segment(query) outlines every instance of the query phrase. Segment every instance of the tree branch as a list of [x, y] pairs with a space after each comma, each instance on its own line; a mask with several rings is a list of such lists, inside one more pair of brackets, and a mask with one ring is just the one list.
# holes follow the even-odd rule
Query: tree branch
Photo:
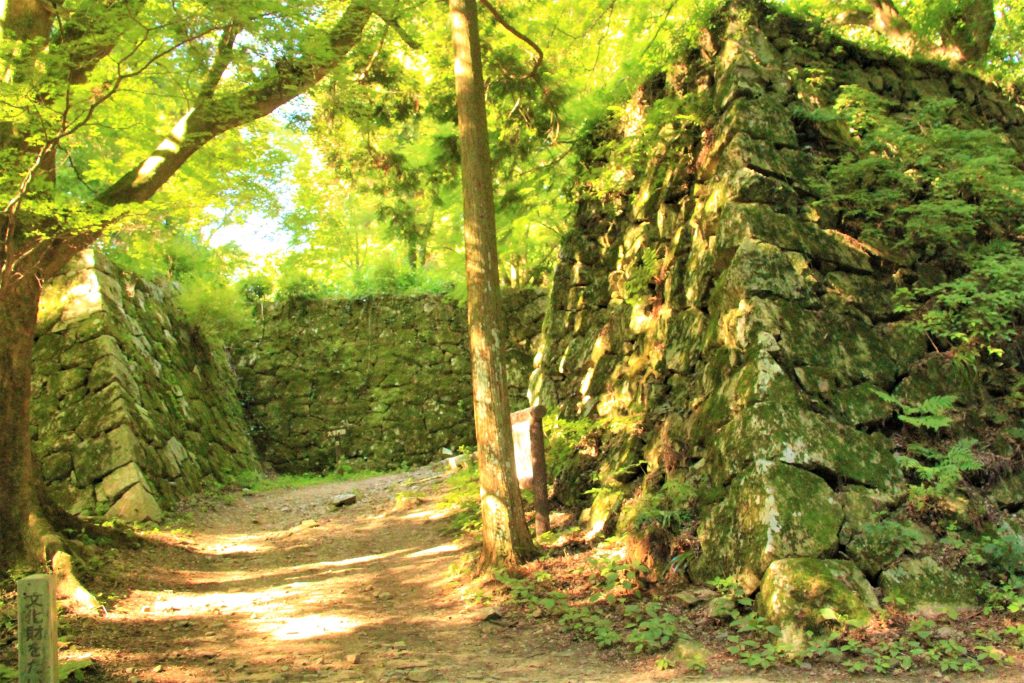
[[835, 20], [842, 25], [865, 26], [886, 37], [900, 50], [907, 53], [919, 53], [931, 57], [960, 62], [981, 62], [987, 55], [995, 25], [994, 5], [993, 0], [966, 0], [958, 4], [945, 19], [940, 30], [941, 44], [930, 44], [919, 37], [911, 25], [890, 0], [873, 0], [871, 10], [852, 10], [838, 14]]
[[393, 29], [402, 41], [412, 49], [417, 50], [421, 49], [422, 45], [417, 39], [410, 34], [401, 26], [396, 17], [387, 15], [381, 10], [375, 6], [372, 11], [377, 16], [389, 27]]
[[198, 101], [212, 98], [226, 70], [232, 61], [235, 41], [240, 31], [240, 27], [236, 24], [231, 24], [223, 30], [218, 47], [199, 93]]
[[941, 32], [943, 45], [949, 50], [959, 52], [959, 61], [972, 63], [983, 62], [988, 54], [996, 22], [993, 0], [966, 0], [956, 4], [955, 8], [945, 20]]
[[84, 83], [92, 71], [102, 59], [112, 52], [120, 35], [112, 31], [108, 32], [103, 41], [96, 41], [97, 34], [102, 35], [105, 28], [116, 24], [120, 16], [115, 18], [112, 14], [116, 13], [123, 16], [136, 17], [145, 4], [145, 0], [107, 0], [97, 13], [94, 6], [88, 5], [71, 15], [61, 28], [58, 44], [68, 51], [69, 65], [68, 83], [75, 85]]
[[308, 56], [297, 60], [281, 60], [263, 79], [240, 91], [199, 100], [194, 108], [178, 121], [169, 135], [163, 139], [150, 156], [98, 196], [97, 201], [111, 206], [147, 200], [196, 152], [211, 140], [226, 131], [262, 118], [322, 80], [356, 44], [371, 14], [371, 10], [360, 1], [351, 3], [331, 32], [330, 39], [333, 54], [326, 61]]
[[483, 5], [492, 16], [496, 22], [517, 38], [526, 44], [535, 51], [537, 56], [532, 69], [526, 78], [536, 78], [544, 59], [544, 54], [541, 48], [530, 38], [519, 31], [507, 21], [489, 0], [479, 0], [481, 5]]

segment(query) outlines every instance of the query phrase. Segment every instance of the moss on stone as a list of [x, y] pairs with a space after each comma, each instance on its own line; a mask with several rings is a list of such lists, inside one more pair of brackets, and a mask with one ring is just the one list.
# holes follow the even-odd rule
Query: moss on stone
[[907, 559], [880, 574], [880, 587], [886, 599], [907, 610], [928, 616], [954, 613], [977, 606], [978, 600], [972, 577], [943, 568], [931, 557]]
[[[235, 381], [223, 351], [208, 344], [199, 332], [185, 324], [161, 286], [137, 281], [133, 295], [126, 294], [126, 283], [132, 279], [98, 253], [87, 251], [45, 289], [44, 324], [33, 358], [35, 368], [33, 388], [34, 449], [43, 464], [43, 473], [52, 495], [74, 515], [109, 507], [112, 515], [126, 514], [152, 518], [159, 516], [160, 499], [169, 502], [197, 490], [202, 476], [215, 472], [224, 477], [257, 465], [235, 390]], [[168, 458], [161, 454], [172, 444], [190, 443], [192, 447]]]
[[873, 425], [883, 422], [891, 417], [895, 411], [893, 405], [878, 396], [873, 385], [865, 382], [851, 387], [839, 389], [830, 395], [829, 399], [840, 417], [848, 424], [855, 426]]
[[933, 353], [927, 355], [911, 369], [907, 377], [902, 380], [892, 393], [905, 404], [915, 404], [937, 395], [955, 395], [961, 403], [977, 403], [983, 400], [982, 384], [977, 376], [977, 371], [966, 364], [957, 362], [941, 353]]
[[865, 624], [879, 608], [879, 603], [868, 581], [853, 563], [843, 560], [804, 558], [789, 558], [774, 561], [765, 572], [756, 601], [759, 612], [769, 620], [781, 628], [783, 641], [792, 644], [801, 644], [806, 630], [816, 630], [827, 624], [844, 623]]
[[693, 574], [696, 579], [706, 581], [719, 577], [735, 577], [750, 594], [756, 589], [764, 572], [775, 559], [794, 557], [816, 557], [830, 553], [836, 548], [843, 516], [842, 509], [825, 481], [810, 472], [790, 465], [760, 461], [729, 486], [725, 499], [710, 510], [700, 524], [698, 535], [701, 542], [702, 553], [694, 565]]
[[762, 460], [785, 463], [824, 473], [836, 481], [863, 484], [876, 488], [893, 489], [902, 482], [902, 476], [892, 451], [883, 447], [872, 437], [833, 421], [798, 404], [763, 401], [740, 412], [716, 437], [714, 451], [716, 459], [712, 466], [718, 478], [728, 478], [743, 471], [753, 462]]
[[1024, 504], [1024, 472], [1018, 472], [1001, 478], [992, 489], [992, 498], [999, 504], [1004, 507], [1019, 507]]

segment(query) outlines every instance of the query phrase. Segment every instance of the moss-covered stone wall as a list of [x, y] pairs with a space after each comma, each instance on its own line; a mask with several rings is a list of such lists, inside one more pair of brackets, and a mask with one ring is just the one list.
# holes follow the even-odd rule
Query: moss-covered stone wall
[[[695, 581], [732, 576], [751, 594], [770, 576], [772, 586], [790, 585], [779, 574], [793, 557], [823, 561], [799, 563], [801, 578], [829, 585], [840, 573], [849, 585], [863, 586], [865, 576], [884, 589], [910, 559], [904, 547], [870, 547], [864, 527], [890, 518], [906, 499], [906, 485], [885, 429], [894, 409], [872, 392], [875, 388], [917, 400], [930, 393], [952, 393], [968, 401], [984, 389], [930, 350], [925, 338], [894, 315], [889, 300], [906, 268], [836, 229], [834, 217], [817, 212], [814, 181], [841, 152], [844, 129], [835, 119], [800, 117], [799, 112], [830, 106], [842, 84], [856, 84], [906, 105], [929, 95], [955, 98], [960, 124], [1001, 128], [1019, 149], [1024, 139], [1024, 114], [995, 88], [940, 66], [871, 54], [754, 2], [732, 2], [685, 60], [649, 81], [620, 114], [593, 129], [584, 145], [577, 216], [558, 257], [533, 391], [565, 418], [594, 420], [600, 435], [600, 457], [579, 456], [595, 470], [597, 492], [584, 516], [594, 531], [610, 529], [618, 517], [639, 552], [679, 553]], [[631, 524], [647, 501], [662, 507], [660, 519], [699, 519], [692, 538], [668, 538], [660, 525]], [[589, 487], [570, 464], [555, 464]]]
[[[431, 461], [474, 442], [467, 334], [464, 306], [444, 296], [380, 296], [349, 300], [313, 300], [297, 298], [270, 305], [262, 315], [254, 337], [241, 345], [236, 354], [241, 386], [258, 451], [265, 462], [281, 472], [314, 472], [345, 468], [385, 468]], [[509, 344], [506, 350], [510, 397], [514, 409], [526, 406], [526, 388], [544, 312], [544, 293], [533, 291], [505, 292]]]
[[56, 501], [73, 514], [101, 514], [131, 520], [159, 519], [166, 507], [209, 482], [226, 480], [233, 474], [258, 467], [237, 394], [235, 378], [223, 349], [210, 343], [197, 328], [187, 323], [172, 303], [169, 287], [143, 281], [118, 269], [99, 252], [87, 251], [60, 277], [46, 285], [41, 303], [35, 352], [32, 409], [33, 446], [47, 484]]

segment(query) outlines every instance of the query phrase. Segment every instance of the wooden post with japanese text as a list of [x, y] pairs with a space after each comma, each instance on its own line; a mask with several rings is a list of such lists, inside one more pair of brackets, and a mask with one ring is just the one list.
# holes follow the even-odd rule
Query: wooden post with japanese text
[[19, 683], [58, 683], [57, 639], [57, 616], [55, 590], [56, 584], [54, 576], [50, 574], [34, 574], [17, 581], [18, 639]]

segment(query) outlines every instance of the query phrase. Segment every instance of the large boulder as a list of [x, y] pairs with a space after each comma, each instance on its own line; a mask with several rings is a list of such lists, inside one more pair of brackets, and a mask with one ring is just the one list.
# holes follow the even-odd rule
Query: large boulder
[[927, 616], [950, 614], [975, 607], [978, 602], [978, 596], [970, 577], [942, 567], [931, 557], [905, 559], [895, 566], [881, 573], [880, 586], [885, 597], [901, 608]]
[[128, 489], [108, 510], [105, 516], [109, 518], [115, 518], [131, 522], [142, 522], [147, 521], [158, 522], [163, 518], [163, 512], [154, 496], [147, 489], [141, 481]]
[[791, 558], [773, 562], [765, 572], [756, 602], [761, 614], [781, 628], [783, 641], [798, 645], [807, 630], [814, 630], [828, 623], [865, 624], [879, 608], [879, 604], [871, 586], [855, 565], [849, 561], [807, 558]]
[[758, 460], [751, 470], [730, 486], [724, 500], [713, 508], [698, 529], [702, 552], [692, 570], [695, 578], [705, 581], [720, 577], [734, 577], [749, 594], [756, 590], [766, 569], [777, 559], [800, 557], [816, 557], [830, 553], [837, 547], [839, 530], [843, 520], [842, 509], [826, 482], [812, 472], [786, 464]]

